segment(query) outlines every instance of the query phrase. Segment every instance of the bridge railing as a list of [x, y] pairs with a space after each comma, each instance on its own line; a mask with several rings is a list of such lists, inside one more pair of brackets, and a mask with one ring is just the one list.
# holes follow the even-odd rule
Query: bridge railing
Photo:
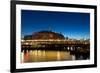
[[79, 41], [73, 40], [21, 40], [21, 44], [24, 45], [31, 45], [44, 44], [90, 44], [90, 42], [88, 41], [83, 41], [77, 40]]

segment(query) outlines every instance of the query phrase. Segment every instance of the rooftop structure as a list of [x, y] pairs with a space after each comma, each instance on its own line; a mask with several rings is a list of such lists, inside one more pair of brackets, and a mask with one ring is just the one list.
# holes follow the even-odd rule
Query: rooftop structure
[[32, 40], [39, 39], [43, 39], [41, 40], [46, 39], [44, 40], [53, 39], [65, 39], [65, 37], [60, 33], [55, 32], [51, 31], [38, 31], [40, 32], [35, 32], [31, 35], [28, 35], [24, 36], [24, 40], [30, 40], [34, 39]]

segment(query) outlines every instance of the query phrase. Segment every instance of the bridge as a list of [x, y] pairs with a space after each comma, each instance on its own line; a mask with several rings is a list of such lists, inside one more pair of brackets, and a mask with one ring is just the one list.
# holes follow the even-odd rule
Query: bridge
[[86, 40], [81, 40], [83, 41], [77, 40], [65, 40], [67, 39], [61, 40], [58, 39], [54, 40], [51, 39], [47, 40], [21, 40], [21, 44], [22, 50], [31, 50], [29, 49], [33, 50], [37, 50], [35, 49], [39, 50], [37, 49], [44, 50], [64, 50], [78, 52], [89, 52], [90, 50], [90, 42]]
[[90, 44], [90, 42], [89, 41], [81, 40], [83, 41], [77, 40], [65, 40], [67, 39], [63, 40], [64, 39], [60, 40], [59, 39], [57, 40], [58, 39], [54, 40], [50, 39], [51, 40], [21, 40], [22, 44], [28, 45], [31, 44], [29, 45], [40, 44]]

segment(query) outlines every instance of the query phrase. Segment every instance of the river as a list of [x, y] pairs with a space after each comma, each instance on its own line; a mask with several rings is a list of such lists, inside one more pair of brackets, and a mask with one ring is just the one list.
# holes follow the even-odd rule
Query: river
[[75, 60], [79, 60], [88, 59], [90, 58], [86, 55], [85, 54], [85, 59], [83, 55], [77, 55], [79, 56], [75, 55], [71, 55], [69, 51], [61, 51], [57, 50], [59, 51], [55, 50], [25, 50], [27, 51], [23, 50], [21, 53], [21, 62], [23, 63], [36, 62], [41, 62], [54, 61], [68, 61], [71, 60], [69, 61]]

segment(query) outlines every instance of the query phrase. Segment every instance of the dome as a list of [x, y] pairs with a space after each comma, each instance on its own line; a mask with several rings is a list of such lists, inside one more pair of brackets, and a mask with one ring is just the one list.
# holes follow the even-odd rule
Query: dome
[[[24, 37], [24, 39], [34, 39], [32, 40], [39, 39], [65, 39], [65, 37], [60, 33], [58, 33], [50, 31], [38, 31], [40, 32], [36, 32], [31, 35], [27, 36]], [[26, 37], [27, 38], [25, 38], [25, 37]]]

